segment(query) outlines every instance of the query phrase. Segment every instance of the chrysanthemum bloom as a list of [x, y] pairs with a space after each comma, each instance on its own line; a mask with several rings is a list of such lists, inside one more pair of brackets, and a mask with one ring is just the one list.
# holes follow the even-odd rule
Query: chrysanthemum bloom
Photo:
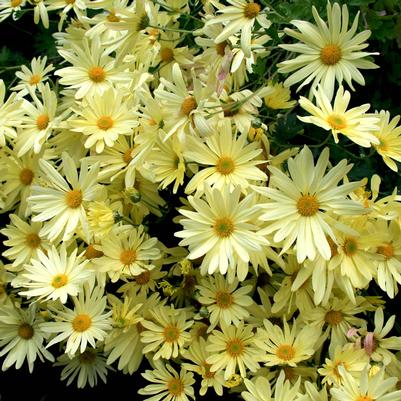
[[196, 287], [199, 292], [199, 296], [197, 300], [201, 305], [206, 305], [210, 314], [209, 319], [211, 323], [208, 330], [208, 333], [219, 324], [221, 326], [224, 322], [227, 326], [232, 323], [237, 327], [241, 321], [250, 315], [246, 307], [252, 306], [253, 300], [248, 294], [252, 291], [252, 286], [248, 285], [237, 289], [239, 282], [235, 278], [232, 283], [228, 283], [225, 277], [216, 272], [215, 277], [210, 277], [207, 279], [202, 279], [201, 284]]
[[156, 351], [153, 358], [155, 360], [161, 357], [167, 359], [178, 357], [183, 348], [190, 340], [190, 334], [186, 331], [193, 325], [193, 320], [187, 321], [187, 312], [183, 309], [174, 309], [174, 307], [159, 306], [150, 312], [154, 321], [146, 320], [140, 322], [145, 329], [141, 334], [141, 341], [146, 345], [143, 350], [144, 353]]
[[298, 262], [304, 261], [307, 257], [313, 261], [318, 251], [326, 261], [331, 258], [331, 251], [327, 236], [335, 240], [335, 236], [331, 228], [339, 225], [327, 212], [332, 212], [338, 215], [352, 215], [364, 213], [364, 208], [358, 203], [347, 198], [347, 194], [360, 186], [362, 182], [355, 182], [337, 185], [351, 169], [353, 165], [348, 165], [344, 159], [326, 173], [329, 161], [329, 148], [324, 148], [315, 166], [311, 150], [305, 146], [297, 156], [288, 160], [289, 177], [276, 167], [270, 166], [271, 176], [268, 188], [254, 187], [268, 198], [267, 202], [261, 205], [264, 212], [260, 218], [268, 223], [263, 233], [275, 233], [273, 238], [276, 243], [283, 241], [283, 252], [289, 249], [296, 241], [296, 251]]
[[113, 147], [115, 142], [120, 135], [131, 135], [133, 132], [133, 128], [138, 126], [137, 118], [135, 115], [135, 106], [132, 99], [124, 98], [120, 92], [111, 87], [107, 89], [103, 95], [95, 94], [91, 96], [86, 96], [84, 101], [74, 110], [79, 117], [76, 119], [70, 119], [67, 123], [73, 131], [80, 132], [87, 137], [84, 144], [86, 149], [95, 148], [97, 153], [102, 153], [105, 147]]
[[95, 387], [98, 382], [98, 378], [100, 378], [104, 384], [107, 380], [107, 375], [109, 370], [115, 370], [112, 366], [106, 363], [106, 357], [97, 349], [87, 349], [86, 351], [76, 353], [72, 359], [67, 353], [59, 356], [53, 366], [62, 366], [61, 377], [62, 381], [67, 380], [66, 386], [68, 386], [76, 380], [77, 388], [84, 388], [89, 384], [90, 387]]
[[291, 328], [286, 321], [283, 321], [284, 330], [277, 325], [273, 325], [269, 320], [264, 319], [264, 328], [259, 328], [255, 340], [257, 346], [267, 353], [263, 357], [266, 366], [286, 365], [294, 367], [301, 361], [309, 359], [314, 353], [316, 344], [318, 341], [321, 333], [320, 329], [312, 326], [299, 327], [295, 320]]
[[0, 4], [0, 22], [2, 22], [14, 13], [21, 10], [21, 7], [25, 6], [26, 0], [3, 0]]
[[241, 377], [246, 377], [246, 370], [248, 369], [252, 372], [256, 372], [260, 367], [259, 363], [263, 360], [260, 349], [255, 344], [255, 336], [253, 332], [254, 326], [247, 324], [246, 326], [242, 320], [238, 327], [232, 326], [222, 325], [221, 330], [215, 330], [209, 335], [206, 350], [211, 354], [205, 361], [211, 365], [210, 372], [217, 372], [224, 368], [224, 379], [226, 380], [231, 376], [235, 374], [238, 367]]
[[12, 90], [17, 91], [19, 96], [23, 97], [31, 92], [35, 92], [38, 90], [44, 90], [44, 82], [48, 80], [49, 77], [47, 75], [54, 70], [52, 63], [46, 66], [47, 62], [47, 57], [45, 56], [42, 58], [40, 57], [31, 59], [31, 69], [24, 65], [21, 66], [21, 71], [17, 71], [15, 74], [20, 80], [18, 84], [13, 87]]
[[100, 188], [97, 182], [97, 177], [99, 165], [94, 165], [89, 171], [87, 160], [83, 160], [80, 168], [79, 177], [73, 160], [67, 153], [63, 153], [62, 158], [63, 171], [67, 180], [48, 162], [42, 159], [40, 161], [40, 165], [43, 175], [47, 182], [47, 187], [37, 186], [33, 186], [31, 195], [28, 200], [35, 215], [31, 220], [46, 222], [42, 232], [48, 236], [50, 240], [55, 240], [62, 232], [64, 241], [72, 237], [79, 223], [85, 235], [89, 237], [86, 212], [84, 206], [89, 201], [95, 200], [99, 194]]
[[397, 163], [394, 161], [401, 162], [401, 126], [397, 126], [400, 120], [399, 114], [390, 120], [390, 112], [382, 110], [380, 112], [375, 114], [380, 118], [378, 125], [378, 130], [371, 132], [379, 139], [379, 144], [375, 144], [374, 146], [377, 151], [382, 157], [387, 166], [394, 171], [398, 171]]
[[55, 300], [59, 299], [63, 304], [67, 302], [68, 296], [76, 296], [81, 290], [83, 284], [91, 278], [94, 273], [85, 268], [87, 261], [81, 257], [77, 256], [78, 249], [76, 247], [69, 256], [67, 253], [65, 243], [63, 243], [58, 250], [54, 245], [46, 254], [39, 249], [36, 258], [31, 259], [30, 263], [25, 264], [25, 269], [22, 275], [22, 286], [28, 288], [28, 290], [19, 292], [20, 295], [31, 297], [38, 297], [39, 300]]
[[360, 378], [356, 379], [341, 366], [339, 366], [339, 371], [343, 379], [343, 385], [339, 387], [335, 387], [330, 390], [333, 401], [397, 401], [401, 399], [401, 390], [394, 391], [398, 378], [394, 377], [385, 378], [385, 369], [380, 369], [380, 371], [374, 374], [369, 374], [367, 367], [362, 373]]
[[60, 69], [54, 74], [60, 76], [59, 83], [77, 90], [75, 94], [75, 99], [81, 99], [88, 94], [91, 95], [101, 96], [108, 88], [120, 83], [126, 83], [130, 81], [129, 73], [125, 72], [126, 65], [122, 64], [117, 67], [115, 60], [108, 55], [112, 51], [110, 48], [106, 49], [102, 46], [98, 38], [95, 36], [91, 42], [86, 38], [82, 39], [82, 43], [69, 43], [70, 49], [63, 49], [59, 50], [60, 55], [73, 65]]
[[37, 258], [39, 250], [47, 251], [50, 249], [50, 245], [42, 231], [42, 223], [38, 222], [32, 222], [29, 224], [21, 219], [15, 214], [10, 215], [11, 224], [1, 230], [1, 234], [9, 238], [3, 242], [10, 249], [6, 249], [1, 255], [13, 261], [13, 267], [20, 267], [25, 263], [29, 262], [33, 258]]
[[262, 149], [257, 141], [247, 144], [247, 133], [243, 133], [237, 138], [235, 133], [232, 132], [231, 122], [226, 120], [217, 132], [211, 136], [207, 137], [204, 144], [199, 138], [192, 137], [188, 138], [185, 157], [189, 162], [193, 161], [206, 167], [200, 169], [198, 173], [195, 174], [186, 187], [185, 191], [188, 195], [196, 190], [201, 192], [205, 185], [220, 189], [227, 185], [231, 190], [239, 185], [245, 194], [251, 182], [262, 181], [267, 181], [267, 175], [257, 167], [265, 161], [256, 159], [258, 155], [262, 154]]
[[331, 386], [334, 384], [340, 387], [343, 383], [343, 377], [341, 376], [338, 368], [341, 366], [355, 378], [359, 378], [362, 371], [368, 366], [369, 358], [364, 349], [358, 349], [352, 344], [347, 343], [344, 347], [338, 346], [335, 351], [330, 353], [330, 358], [325, 358], [325, 363], [322, 368], [318, 369], [319, 374], [323, 377], [322, 383], [327, 383]]
[[286, 109], [294, 107], [296, 105], [296, 101], [291, 99], [291, 94], [290, 89], [286, 87], [281, 83], [274, 83], [270, 82], [265, 88], [263, 88], [261, 93], [259, 93], [259, 96], [263, 97], [265, 105], [270, 109]]
[[0, 306], [0, 357], [7, 355], [3, 360], [2, 371], [6, 370], [15, 364], [15, 368], [19, 370], [26, 358], [28, 364], [29, 372], [32, 373], [37, 356], [42, 362], [46, 359], [54, 362], [54, 356], [44, 348], [43, 341], [49, 336], [41, 329], [40, 324], [44, 321], [40, 314], [36, 312], [36, 304], [32, 304], [28, 309], [16, 308], [11, 305], [4, 305]]
[[36, 154], [40, 152], [44, 144], [50, 136], [54, 128], [57, 128], [61, 117], [56, 115], [57, 109], [57, 96], [55, 92], [51, 90], [49, 84], [47, 83], [40, 92], [41, 96], [41, 100], [32, 92], [33, 102], [24, 101], [23, 106], [26, 115], [22, 119], [22, 129], [17, 137], [15, 149], [17, 152], [18, 157], [20, 157], [32, 149]]
[[189, 398], [195, 399], [194, 390], [192, 386], [195, 382], [192, 372], [188, 372], [182, 368], [179, 373], [169, 364], [159, 361], [154, 361], [154, 370], [147, 370], [141, 374], [145, 379], [153, 383], [141, 389], [137, 393], [148, 397], [143, 400], [156, 401], [189, 401]]
[[10, 95], [8, 99], [5, 101], [6, 90], [5, 86], [4, 81], [0, 79], [0, 146], [4, 147], [6, 143], [6, 137], [13, 138], [17, 138], [17, 133], [15, 128], [21, 125], [21, 121], [24, 114], [24, 111], [22, 107], [23, 101], [22, 99], [17, 99], [17, 95], [15, 93]]
[[250, 48], [252, 37], [252, 30], [256, 22], [263, 28], [269, 29], [271, 22], [266, 17], [267, 9], [262, 10], [261, 5], [257, 2], [242, 0], [228, 0], [228, 2], [231, 6], [225, 6], [218, 4], [220, 15], [212, 18], [206, 22], [206, 25], [214, 24], [224, 22], [225, 26], [223, 30], [215, 39], [216, 44], [222, 43], [237, 32], [241, 31], [241, 47], [247, 57], [250, 57]]
[[[246, 387], [247, 391], [240, 392], [242, 397], [245, 401], [293, 401], [298, 399], [301, 380], [300, 376], [294, 386], [291, 386], [290, 381], [287, 380], [285, 372], [281, 371], [275, 384], [274, 397], [272, 394], [271, 386], [269, 380], [263, 376], [256, 376], [253, 380], [244, 379], [244, 383]], [[312, 401], [318, 401], [317, 399]]]
[[211, 274], [217, 270], [222, 274], [226, 274], [228, 270], [236, 273], [240, 281], [244, 280], [248, 272], [248, 264], [250, 259], [249, 251], [260, 251], [263, 245], [269, 245], [268, 241], [257, 232], [261, 229], [253, 223], [258, 216], [258, 209], [255, 205], [254, 194], [247, 195], [240, 201], [241, 187], [236, 187], [232, 193], [227, 186], [220, 190], [205, 187], [205, 199], [189, 196], [188, 200], [195, 211], [180, 209], [180, 213], [187, 217], [180, 220], [185, 229], [174, 234], [178, 237], [184, 238], [178, 245], [183, 246], [189, 246], [190, 253], [187, 258], [194, 259], [204, 256], [200, 268], [203, 275], [207, 272]]
[[223, 394], [224, 379], [222, 371], [214, 372], [210, 370], [211, 366], [210, 364], [206, 362], [207, 358], [211, 355], [206, 349], [206, 342], [204, 338], [200, 337], [197, 341], [192, 342], [188, 349], [183, 352], [183, 357], [192, 363], [185, 362], [181, 364], [187, 370], [195, 372], [202, 377], [201, 386], [199, 393], [202, 397], [207, 393], [208, 389], [212, 387], [217, 395], [222, 396]]
[[369, 44], [365, 43], [371, 33], [368, 29], [355, 36], [358, 25], [359, 11], [349, 31], [348, 29], [349, 15], [346, 3], [341, 8], [337, 2], [332, 6], [329, 1], [327, 5], [328, 26], [322, 19], [313, 5], [312, 12], [317, 25], [306, 21], [294, 20], [290, 22], [298, 28], [299, 32], [285, 28], [287, 34], [301, 41], [301, 43], [293, 44], [282, 44], [278, 46], [289, 51], [301, 54], [294, 59], [284, 61], [278, 64], [279, 72], [284, 73], [295, 72], [285, 80], [284, 84], [290, 86], [299, 82], [303, 81], [298, 90], [311, 82], [314, 89], [320, 82], [328, 99], [332, 98], [334, 91], [335, 79], [340, 85], [344, 79], [353, 91], [352, 79], [364, 86], [365, 81], [358, 69], [369, 69], [379, 67], [364, 57], [377, 54], [363, 51]]
[[144, 231], [144, 226], [135, 227], [124, 225], [117, 228], [102, 240], [102, 251], [104, 256], [95, 260], [94, 263], [99, 271], [107, 272], [113, 283], [119, 280], [121, 276], [126, 277], [131, 277], [137, 275], [154, 268], [152, 261], [160, 258], [161, 254], [157, 244], [157, 238], [151, 237]]
[[316, 99], [316, 105], [301, 95], [299, 102], [302, 108], [303, 108], [312, 115], [306, 117], [298, 116], [301, 121], [314, 124], [326, 130], [332, 132], [335, 142], [339, 143], [338, 134], [342, 134], [352, 141], [363, 147], [368, 147], [379, 144], [379, 139], [372, 133], [378, 129], [379, 118], [373, 114], [364, 113], [369, 109], [370, 105], [366, 104], [347, 110], [350, 99], [350, 93], [344, 90], [342, 86], [337, 90], [333, 106], [320, 85], [317, 91], [313, 89]]
[[111, 311], [106, 311], [106, 298], [103, 294], [104, 290], [101, 286], [91, 290], [89, 286], [85, 286], [84, 290], [79, 293], [78, 297], [72, 297], [74, 309], [64, 307], [60, 309], [51, 308], [51, 313], [55, 320], [44, 323], [40, 326], [43, 331], [47, 333], [58, 333], [48, 344], [48, 347], [67, 339], [65, 352], [72, 357], [78, 349], [82, 353], [87, 349], [88, 344], [96, 349], [96, 340], [103, 341], [112, 327], [111, 322]]

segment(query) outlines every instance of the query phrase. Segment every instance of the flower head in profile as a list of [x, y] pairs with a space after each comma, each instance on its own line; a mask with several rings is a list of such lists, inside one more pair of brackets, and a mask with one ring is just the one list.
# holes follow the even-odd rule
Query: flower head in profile
[[334, 94], [335, 79], [341, 85], [344, 79], [353, 91], [352, 79], [364, 86], [365, 81], [359, 69], [367, 69], [378, 68], [377, 65], [366, 59], [367, 56], [378, 54], [362, 51], [369, 45], [365, 42], [372, 32], [366, 30], [355, 35], [358, 27], [359, 11], [348, 31], [349, 15], [347, 4], [342, 5], [342, 10], [337, 2], [332, 5], [328, 1], [327, 8], [328, 24], [322, 19], [313, 5], [312, 10], [316, 25], [306, 21], [296, 20], [290, 21], [299, 31], [286, 28], [284, 32], [300, 41], [300, 43], [292, 44], [281, 44], [280, 47], [292, 52], [301, 54], [295, 58], [278, 63], [279, 73], [294, 73], [285, 80], [284, 84], [290, 86], [299, 82], [303, 81], [298, 90], [304, 86], [311, 83], [313, 89], [320, 83], [329, 100]]
[[312, 115], [306, 117], [298, 116], [301, 121], [314, 124], [328, 131], [331, 130], [334, 137], [335, 142], [338, 143], [338, 134], [342, 134], [352, 141], [361, 146], [368, 147], [379, 144], [379, 139], [374, 135], [373, 131], [377, 131], [379, 119], [373, 114], [365, 114], [371, 105], [366, 104], [346, 110], [350, 101], [350, 93], [344, 90], [342, 86], [337, 90], [333, 106], [323, 89], [320, 85], [317, 91], [313, 89], [316, 99], [316, 105], [306, 98], [301, 96], [299, 102], [302, 108], [303, 108]]

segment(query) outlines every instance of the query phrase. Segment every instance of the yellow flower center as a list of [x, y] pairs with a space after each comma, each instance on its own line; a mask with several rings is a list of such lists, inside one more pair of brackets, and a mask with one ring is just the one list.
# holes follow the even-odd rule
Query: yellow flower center
[[57, 274], [53, 279], [51, 283], [52, 286], [57, 289], [58, 288], [60, 288], [64, 286], [68, 283], [68, 276], [64, 274]]
[[95, 361], [96, 357], [96, 352], [87, 350], [88, 351], [85, 351], [79, 355], [79, 359], [80, 363], [85, 364], [91, 364]]
[[243, 341], [237, 338], [234, 338], [226, 343], [226, 350], [228, 354], [232, 357], [236, 357], [240, 356], [243, 352], [245, 347]]
[[324, 320], [330, 325], [335, 326], [342, 322], [343, 320], [343, 313], [339, 311], [331, 310], [325, 314], [325, 316]]
[[223, 156], [218, 159], [218, 160], [216, 164], [216, 171], [223, 175], [227, 175], [233, 172], [235, 168], [235, 164], [233, 159], [230, 157]]
[[162, 61], [165, 62], [171, 62], [174, 58], [174, 54], [172, 49], [170, 48], [162, 48], [160, 51], [160, 56]]
[[202, 365], [202, 366], [204, 369], [204, 373], [202, 375], [203, 378], [210, 379], [214, 377], [216, 372], [211, 371], [210, 369], [212, 365], [205, 362]]
[[22, 2], [22, 0], [11, 0], [11, 7], [18, 7]]
[[99, 129], [103, 130], [107, 130], [113, 127], [114, 123], [113, 119], [109, 116], [100, 116], [97, 121], [97, 125]]
[[223, 56], [225, 55], [225, 49], [228, 43], [226, 42], [228, 41], [226, 41], [216, 44], [215, 48], [216, 52], [218, 55]]
[[34, 249], [39, 247], [41, 243], [41, 240], [39, 236], [35, 233], [31, 233], [26, 236], [26, 245], [31, 248]]
[[259, 4], [255, 3], [248, 3], [244, 8], [244, 16], [249, 19], [252, 19], [256, 17], [259, 13], [261, 8]]
[[291, 345], [283, 344], [279, 346], [276, 351], [276, 356], [280, 359], [285, 361], [289, 361], [294, 358], [295, 354], [295, 350]]
[[110, 12], [110, 14], [106, 17], [109, 22], [119, 22], [120, 20], [120, 18], [116, 16], [114, 12]]
[[90, 316], [86, 314], [79, 314], [73, 319], [72, 324], [73, 330], [79, 332], [83, 332], [90, 328], [92, 323], [92, 320]]
[[389, 259], [393, 257], [394, 255], [394, 249], [392, 245], [392, 244], [389, 243], [382, 246], [379, 246], [377, 249], [377, 253], [381, 254], [381, 255], [385, 256], [385, 259]]
[[170, 394], [176, 397], [180, 396], [184, 391], [184, 386], [182, 382], [179, 378], [173, 378], [167, 382], [167, 389]]
[[29, 82], [30, 85], [34, 85], [39, 83], [41, 80], [41, 76], [37, 74], [33, 74], [30, 79]]
[[379, 139], [379, 144], [374, 146], [376, 147], [376, 148], [384, 152], [388, 151], [388, 145], [386, 141], [381, 138], [377, 138]]
[[344, 253], [348, 256], [351, 256], [357, 253], [358, 249], [358, 244], [356, 240], [351, 238], [349, 238], [344, 242], [343, 249]]
[[106, 74], [103, 68], [98, 66], [93, 66], [95, 67], [90, 68], [88, 72], [88, 75], [91, 80], [96, 83], [99, 83], [104, 81], [106, 76]]
[[150, 277], [151, 275], [149, 271], [144, 271], [139, 275], [134, 277], [136, 283], [140, 285], [142, 285], [146, 284], [150, 281]]
[[218, 237], [224, 238], [229, 237], [234, 231], [234, 225], [230, 218], [222, 218], [221, 219], [217, 219], [213, 227], [215, 232]]
[[21, 183], [26, 186], [30, 185], [32, 183], [34, 176], [34, 174], [32, 170], [25, 168], [24, 168], [20, 171], [19, 178]]
[[355, 401], [373, 401], [375, 400], [371, 397], [367, 395], [361, 395], [357, 397]]
[[328, 65], [333, 65], [337, 64], [340, 60], [342, 56], [342, 52], [340, 47], [338, 45], [334, 44], [329, 44], [322, 48], [320, 54], [320, 58], [323, 64]]
[[103, 256], [103, 252], [95, 249], [93, 244], [89, 244], [85, 252], [85, 255], [86, 259], [91, 259], [98, 258], [102, 256]]
[[183, 114], [188, 116], [191, 112], [193, 110], [197, 107], [197, 104], [195, 98], [191, 96], [189, 96], [185, 98], [181, 106], [181, 111]]
[[132, 154], [133, 148], [130, 148], [126, 150], [123, 155], [123, 161], [127, 164], [128, 164], [132, 161], [133, 157], [132, 159]]
[[297, 204], [297, 209], [300, 215], [307, 217], [312, 216], [318, 212], [319, 208], [319, 204], [316, 198], [316, 196], [312, 195], [303, 195], [298, 199]]
[[229, 100], [223, 107], [223, 112], [225, 117], [231, 117], [239, 113], [240, 112], [240, 108], [236, 102]]
[[75, 0], [65, 0], [65, 3], [68, 4], [74, 4], [75, 2]]
[[222, 309], [226, 309], [230, 307], [233, 303], [234, 301], [233, 297], [230, 292], [224, 291], [217, 291], [216, 294], [216, 303], [218, 307]]
[[49, 123], [49, 119], [48, 115], [44, 114], [38, 116], [36, 122], [37, 127], [39, 130], [43, 130], [47, 128]]
[[168, 343], [172, 343], [177, 341], [179, 339], [180, 335], [180, 330], [174, 325], [169, 325], [165, 327], [163, 331], [164, 341]]
[[66, 203], [69, 208], [75, 209], [81, 206], [82, 202], [82, 192], [79, 190], [70, 190], [70, 191], [66, 193], [65, 197]]
[[135, 250], [127, 249], [128, 250], [123, 250], [120, 254], [120, 260], [123, 265], [129, 265], [135, 262], [136, 260], [136, 255], [137, 257]]
[[327, 117], [327, 121], [331, 128], [335, 130], [342, 130], [346, 128], [347, 127], [347, 123], [345, 119], [341, 116], [337, 114], [332, 114]]
[[18, 328], [18, 334], [22, 339], [27, 340], [31, 339], [34, 335], [34, 330], [32, 326], [28, 323], [22, 323]]

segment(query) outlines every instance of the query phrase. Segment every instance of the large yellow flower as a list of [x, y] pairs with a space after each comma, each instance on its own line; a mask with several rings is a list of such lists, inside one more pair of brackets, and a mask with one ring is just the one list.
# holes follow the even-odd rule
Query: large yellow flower
[[349, 15], [347, 7], [344, 3], [341, 9], [337, 2], [333, 6], [328, 2], [327, 7], [328, 25], [321, 18], [314, 6], [312, 10], [316, 25], [306, 21], [294, 20], [290, 22], [297, 27], [299, 31], [286, 28], [284, 32], [302, 42], [294, 44], [282, 44], [278, 46], [292, 52], [301, 54], [294, 59], [288, 60], [278, 64], [280, 73], [294, 73], [286, 79], [285, 84], [289, 86], [303, 81], [298, 89], [311, 83], [314, 89], [320, 82], [329, 100], [334, 92], [335, 79], [340, 85], [344, 79], [353, 90], [352, 79], [364, 86], [365, 81], [358, 69], [366, 69], [379, 68], [375, 64], [365, 59], [366, 56], [377, 54], [363, 51], [368, 45], [364, 41], [369, 38], [371, 32], [367, 30], [355, 35], [358, 25], [358, 13], [349, 31], [348, 29]]

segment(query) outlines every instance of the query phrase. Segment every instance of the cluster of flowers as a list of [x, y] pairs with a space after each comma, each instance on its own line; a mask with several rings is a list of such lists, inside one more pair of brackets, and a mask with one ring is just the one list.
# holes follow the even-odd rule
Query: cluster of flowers
[[[280, 48], [300, 55], [278, 63], [278, 73], [290, 74], [284, 82], [268, 81], [250, 91], [249, 78], [258, 60], [272, 53], [269, 15], [273, 9], [248, 0], [190, 2], [186, 0], [31, 0], [1, 0], [0, 21], [33, 7], [35, 22], [49, 26], [48, 11], [60, 10], [59, 32], [54, 35], [61, 61], [56, 68], [45, 57], [34, 59], [15, 74], [19, 80], [7, 97], [4, 83], [0, 80], [0, 211], [9, 213], [10, 223], [1, 230], [6, 248], [2, 255], [10, 262], [0, 267], [0, 353], [3, 370], [27, 364], [31, 372], [38, 357], [63, 367], [61, 378], [82, 387], [106, 380], [109, 369], [132, 375], [141, 368], [144, 356], [151, 368], [141, 374], [150, 383], [138, 392], [152, 400], [186, 401], [195, 397], [194, 382], [199, 380], [199, 395], [229, 391], [240, 393], [246, 401], [399, 401], [401, 392], [401, 337], [389, 336], [396, 316], [385, 319], [383, 300], [365, 293], [372, 280], [392, 299], [401, 280], [401, 197], [396, 192], [381, 198], [379, 175], [374, 175], [367, 191], [368, 179], [351, 183], [347, 176], [353, 166], [344, 160], [332, 166], [328, 148], [323, 149], [316, 161], [310, 147], [292, 148], [275, 155], [270, 151], [273, 133], [258, 114], [266, 106], [275, 118], [297, 103], [290, 98], [290, 85], [310, 86], [309, 97], [300, 97], [299, 104], [308, 114], [298, 118], [328, 131], [328, 140], [341, 141], [340, 133], [360, 146], [374, 148], [391, 170], [397, 171], [397, 161], [401, 161], [401, 129], [386, 111], [367, 113], [369, 104], [349, 109], [350, 93], [341, 85], [365, 84], [360, 70], [378, 67], [366, 58], [368, 30], [358, 33], [358, 15], [349, 29], [348, 7], [327, 3], [327, 23], [312, 9], [315, 23], [294, 20], [296, 30], [285, 28]], [[164, 228], [177, 238], [177, 247], [167, 247], [151, 225], [171, 208], [162, 196], [168, 190], [180, 205], [172, 221], [164, 220]], [[191, 17], [192, 7], [197, 7], [202, 27], [193, 31], [184, 30], [183, 16]], [[300, 43], [283, 44], [288, 35]]]

